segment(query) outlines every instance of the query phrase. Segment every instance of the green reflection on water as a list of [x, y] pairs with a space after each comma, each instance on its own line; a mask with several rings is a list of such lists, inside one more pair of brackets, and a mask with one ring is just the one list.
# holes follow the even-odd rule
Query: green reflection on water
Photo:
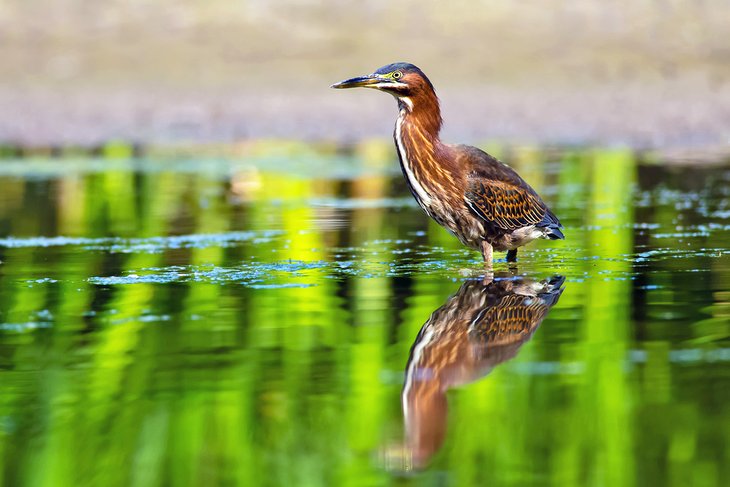
[[424, 322], [460, 288], [465, 275], [480, 276], [479, 257], [421, 214], [380, 142], [372, 142], [347, 153], [296, 145], [257, 144], [238, 148], [236, 158], [201, 159], [185, 156], [127, 159], [135, 151], [113, 143], [103, 152], [114, 159], [5, 160], [0, 165], [0, 475], [3, 485], [442, 485], [726, 485], [729, 477], [730, 303], [730, 169], [644, 165], [629, 151], [523, 149], [503, 154], [545, 197], [566, 226], [566, 241], [539, 241], [521, 253], [516, 273], [538, 281], [558, 273], [566, 277], [565, 293], [516, 357], [493, 368], [487, 377], [449, 390], [445, 439], [422, 470], [414, 471], [407, 452], [400, 398], [409, 353]]

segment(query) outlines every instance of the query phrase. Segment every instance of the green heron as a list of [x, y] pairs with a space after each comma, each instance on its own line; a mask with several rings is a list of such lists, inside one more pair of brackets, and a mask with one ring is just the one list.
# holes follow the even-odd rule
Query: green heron
[[472, 382], [486, 375], [496, 366], [514, 357], [524, 343], [528, 341], [562, 294], [565, 277], [554, 276], [541, 282], [521, 277], [495, 280], [487, 284], [482, 281], [466, 281], [456, 293], [434, 312], [418, 333], [410, 352], [401, 399], [403, 409], [408, 457], [416, 468], [425, 466], [432, 455], [438, 451], [445, 438], [447, 421], [447, 394], [448, 389]]
[[481, 250], [486, 266], [491, 266], [493, 250], [507, 251], [507, 261], [515, 262], [518, 248], [538, 238], [563, 239], [562, 225], [532, 187], [528, 184], [510, 167], [481, 150], [472, 146], [444, 144], [439, 137], [442, 121], [439, 102], [431, 82], [418, 67], [407, 63], [396, 63], [382, 67], [372, 74], [345, 80], [331, 86], [339, 89], [361, 87], [372, 88], [392, 94], [397, 99], [399, 111], [394, 133], [395, 143], [402, 170], [411, 192], [423, 210], [438, 223], [451, 231], [464, 245]]

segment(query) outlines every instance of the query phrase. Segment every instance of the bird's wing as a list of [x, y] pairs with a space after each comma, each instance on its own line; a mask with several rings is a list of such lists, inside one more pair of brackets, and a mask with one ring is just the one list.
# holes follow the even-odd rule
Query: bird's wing
[[530, 188], [504, 181], [476, 178], [471, 180], [465, 194], [465, 200], [467, 204], [475, 214], [490, 223], [504, 230], [512, 230], [531, 225], [537, 225], [544, 222], [549, 212], [546, 206], [536, 194]]

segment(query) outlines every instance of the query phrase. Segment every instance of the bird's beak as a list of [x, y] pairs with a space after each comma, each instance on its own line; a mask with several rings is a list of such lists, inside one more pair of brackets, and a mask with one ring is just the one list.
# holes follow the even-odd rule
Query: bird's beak
[[385, 84], [393, 83], [390, 79], [381, 77], [375, 74], [365, 76], [357, 77], [345, 80], [331, 85], [331, 88], [342, 89], [360, 87], [369, 87], [376, 88]]

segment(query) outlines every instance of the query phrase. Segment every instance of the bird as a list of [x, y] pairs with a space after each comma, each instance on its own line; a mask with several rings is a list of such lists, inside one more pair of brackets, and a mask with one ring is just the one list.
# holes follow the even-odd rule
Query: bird
[[524, 277], [500, 277], [489, 282], [481, 280], [467, 280], [441, 307], [434, 311], [419, 332], [410, 350], [401, 397], [405, 428], [405, 456], [410, 466], [422, 469], [439, 449], [445, 439], [447, 423], [447, 390], [472, 382], [486, 375], [498, 365], [515, 357], [522, 345], [528, 341], [560, 297], [564, 289], [565, 276], [555, 275], [540, 281]]
[[492, 267], [493, 251], [507, 251], [506, 260], [515, 263], [518, 248], [538, 238], [564, 239], [561, 223], [533, 188], [509, 166], [476, 147], [443, 143], [439, 136], [442, 125], [440, 104], [432, 83], [420, 68], [410, 63], [398, 62], [381, 67], [371, 74], [347, 79], [331, 85], [334, 89], [369, 88], [389, 93], [396, 98], [399, 112], [394, 129], [394, 140], [402, 171], [412, 194], [422, 209], [434, 220], [453, 234], [466, 246], [480, 250], [486, 267]]

